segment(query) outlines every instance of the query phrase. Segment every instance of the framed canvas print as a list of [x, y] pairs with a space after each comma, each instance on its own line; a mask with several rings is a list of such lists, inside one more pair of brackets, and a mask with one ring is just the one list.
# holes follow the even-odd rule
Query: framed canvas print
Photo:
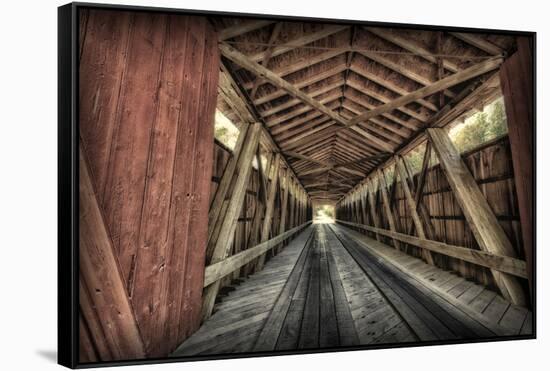
[[127, 364], [180, 361], [523, 339], [535, 338], [535, 115], [535, 33], [529, 32], [230, 13], [73, 3], [59, 8], [59, 363], [72, 368]]

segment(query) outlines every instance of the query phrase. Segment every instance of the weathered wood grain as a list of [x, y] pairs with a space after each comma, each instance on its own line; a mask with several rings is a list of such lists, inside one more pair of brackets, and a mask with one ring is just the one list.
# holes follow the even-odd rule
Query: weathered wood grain
[[533, 184], [534, 180], [533, 151], [534, 114], [533, 109], [533, 84], [534, 80], [533, 67], [533, 47], [527, 38], [521, 37], [517, 39], [518, 45], [518, 52], [504, 62], [500, 70], [500, 78], [502, 91], [504, 99], [514, 172], [514, 179], [520, 216], [523, 247], [529, 274], [529, 282], [532, 298], [533, 292], [533, 255], [534, 199]]
[[527, 277], [526, 265], [524, 261], [518, 259], [496, 254], [489, 253], [482, 251], [470, 249], [458, 246], [450, 245], [440, 242], [423, 239], [416, 237], [364, 225], [337, 220], [341, 223], [380, 234], [396, 239], [402, 242], [445, 255], [504, 272], [523, 278]]
[[[80, 310], [89, 332], [89, 337], [83, 338], [98, 346], [93, 346], [98, 352], [97, 357], [103, 361], [143, 358], [147, 355], [134, 313], [124, 285], [122, 272], [99, 205], [86, 161], [85, 153], [80, 149], [79, 169], [80, 173], [79, 187], [80, 185], [79, 204], [80, 213], [79, 220], [80, 226], [79, 230], [80, 244], [79, 254], [80, 290]], [[92, 350], [88, 348], [87, 352], [82, 355], [86, 357]]]
[[[434, 149], [437, 154], [457, 201], [461, 207], [472, 231], [481, 248], [486, 251], [505, 256], [516, 257], [517, 255], [507, 236], [499, 224], [485, 198], [479, 189], [476, 183], [444, 129], [438, 128], [430, 128], [427, 132]], [[493, 270], [493, 275], [499, 288], [505, 297], [511, 299], [514, 304], [525, 305], [527, 301], [523, 288], [514, 277]]]
[[[80, 133], [82, 146], [90, 162], [91, 176], [105, 219], [105, 223], [121, 266], [123, 278], [147, 353], [151, 356], [164, 356], [199, 326], [205, 244], [213, 146], [213, 124], [218, 83], [219, 55], [216, 35], [206, 18], [176, 15], [90, 10], [86, 20], [80, 60]], [[171, 328], [165, 323], [175, 323]]]

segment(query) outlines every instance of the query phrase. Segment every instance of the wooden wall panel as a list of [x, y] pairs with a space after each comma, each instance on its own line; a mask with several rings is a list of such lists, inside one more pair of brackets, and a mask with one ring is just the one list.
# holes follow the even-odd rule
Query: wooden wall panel
[[[513, 245], [520, 259], [525, 259], [526, 254], [522, 240], [522, 225], [519, 218], [518, 203], [514, 181], [514, 169], [512, 165], [512, 154], [508, 136], [503, 136], [463, 154], [463, 158], [466, 164], [498, 219], [500, 225]], [[480, 249], [451, 190], [450, 186], [444, 173], [439, 164], [430, 167], [427, 172], [425, 186], [423, 190], [423, 201], [428, 210], [435, 234], [435, 240], [476, 250]], [[466, 278], [490, 287], [496, 288], [490, 269], [432, 252], [436, 265], [444, 269], [454, 271]], [[401, 222], [401, 233], [408, 233], [404, 227], [412, 224], [412, 219], [407, 207], [401, 181], [397, 181], [393, 201], [395, 205], [394, 212], [395, 219]], [[375, 195], [375, 210], [383, 210], [383, 204], [379, 190]], [[421, 250], [414, 246], [407, 246], [407, 253], [417, 257], [421, 257]], [[339, 219], [349, 220], [349, 210], [346, 214], [345, 208], [339, 205], [338, 210]], [[386, 218], [382, 217], [380, 227], [384, 229], [390, 229]], [[381, 239], [387, 244], [393, 244], [390, 238], [382, 236]], [[413, 176], [417, 185], [419, 174]], [[375, 234], [368, 232], [370, 236], [374, 238]]]
[[121, 270], [121, 279], [130, 298], [148, 356], [155, 357], [166, 355], [197, 329], [200, 323], [200, 313], [213, 151], [213, 130], [219, 63], [217, 36], [206, 18], [152, 13], [94, 10], [87, 13], [81, 26], [82, 46], [80, 65], [80, 109], [81, 141], [89, 159], [93, 182]]
[[[529, 274], [532, 275], [533, 260], [534, 204], [533, 186], [534, 182], [533, 161], [535, 148], [533, 140], [534, 116], [533, 90], [534, 85], [533, 62], [533, 52], [532, 39], [525, 37], [518, 37], [518, 51], [504, 62], [500, 70], [500, 78], [505, 104], [512, 156], [514, 171], [516, 175], [515, 182], [517, 193], [519, 212], [522, 228], [522, 237]], [[532, 284], [530, 280], [530, 287], [532, 295]]]
[[97, 344], [93, 350], [87, 350], [81, 354], [83, 360], [88, 359], [93, 352], [102, 360], [142, 359], [145, 355], [145, 349], [132, 308], [123, 283], [121, 270], [96, 196], [96, 192], [93, 187], [85, 153], [81, 152], [79, 162], [80, 177], [79, 184], [79, 238], [80, 242], [79, 255], [79, 273], [80, 277], [79, 290], [80, 315], [89, 331], [82, 336], [81, 346], [86, 346], [85, 340], [93, 339]]

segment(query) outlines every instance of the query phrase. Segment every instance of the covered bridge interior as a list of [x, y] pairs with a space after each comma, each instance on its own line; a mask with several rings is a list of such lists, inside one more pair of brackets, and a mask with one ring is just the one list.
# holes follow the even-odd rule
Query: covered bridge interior
[[[532, 40], [521, 35], [331, 22], [221, 16], [209, 17], [92, 9], [80, 13], [80, 357], [83, 362], [151, 357], [211, 355], [251, 352], [330, 349], [366, 345], [485, 339], [532, 333], [533, 182], [532, 163]], [[504, 103], [508, 132], [461, 153], [453, 142], [448, 129], [499, 98]], [[221, 114], [238, 128], [237, 140], [230, 147], [214, 137], [215, 116]], [[334, 206], [335, 221], [314, 221], [315, 205]], [[420, 152], [417, 169], [413, 169], [409, 154]]]

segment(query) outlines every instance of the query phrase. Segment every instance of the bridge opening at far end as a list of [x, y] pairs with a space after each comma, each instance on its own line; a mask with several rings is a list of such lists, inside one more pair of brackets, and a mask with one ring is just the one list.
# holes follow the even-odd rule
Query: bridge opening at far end
[[313, 224], [320, 224], [335, 223], [335, 205], [330, 203], [313, 203]]

